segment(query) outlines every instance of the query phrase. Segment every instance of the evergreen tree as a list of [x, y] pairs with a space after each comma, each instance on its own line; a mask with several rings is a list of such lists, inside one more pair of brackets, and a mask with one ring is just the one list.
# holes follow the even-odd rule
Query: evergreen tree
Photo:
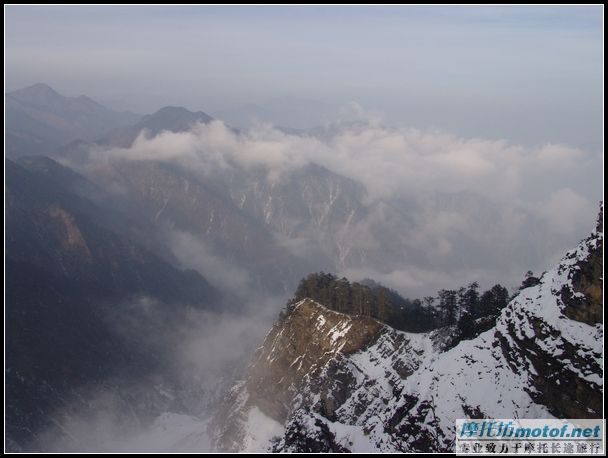
[[474, 319], [480, 317], [479, 308], [479, 299], [480, 299], [478, 290], [480, 285], [476, 282], [473, 282], [465, 288], [464, 292], [461, 297], [461, 304], [460, 308], [461, 316], [467, 313]]
[[507, 304], [509, 300], [509, 294], [507, 289], [499, 284], [496, 284], [490, 289], [484, 292], [481, 296], [479, 302], [479, 316], [486, 316], [488, 315], [497, 316], [500, 312]]
[[379, 288], [376, 293], [376, 298], [375, 317], [382, 321], [386, 321], [388, 319], [390, 312], [392, 303], [391, 302], [391, 296], [389, 291], [385, 288]]
[[447, 290], [443, 289], [438, 292], [438, 297], [439, 307], [441, 311], [442, 319], [442, 325], [451, 325], [456, 324], [457, 315], [458, 311], [458, 296], [457, 291], [453, 290]]

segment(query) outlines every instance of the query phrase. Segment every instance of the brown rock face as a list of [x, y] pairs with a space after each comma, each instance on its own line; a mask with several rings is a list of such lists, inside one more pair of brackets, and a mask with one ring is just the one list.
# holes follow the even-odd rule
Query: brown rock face
[[53, 205], [46, 211], [55, 225], [51, 228], [58, 240], [60, 245], [67, 254], [78, 256], [85, 262], [91, 262], [92, 255], [84, 238], [73, 216], [57, 205]]
[[598, 324], [603, 322], [603, 205], [600, 209], [596, 230], [592, 237], [596, 238], [598, 242], [595, 248], [591, 250], [588, 258], [583, 262], [578, 263], [577, 267], [572, 276], [572, 289], [566, 287], [562, 291], [562, 299], [566, 307], [563, 313], [569, 318], [592, 325]]
[[350, 316], [332, 311], [306, 298], [296, 306], [293, 311], [277, 324], [273, 328], [267, 336], [263, 345], [256, 353], [250, 366], [247, 387], [253, 401], [267, 415], [281, 422], [286, 421], [291, 401], [298, 391], [299, 386], [305, 376], [309, 374], [313, 375], [339, 353], [350, 354], [363, 348], [374, 340], [382, 328], [382, 324], [368, 317], [358, 316]]
[[[333, 311], [309, 299], [304, 299], [276, 323], [266, 337], [263, 344], [256, 352], [249, 367], [247, 379], [234, 387], [226, 397], [210, 426], [214, 449], [223, 452], [241, 452], [247, 440], [248, 414], [253, 407], [258, 408], [262, 413], [284, 425], [292, 413], [292, 406], [296, 397], [301, 394], [306, 383], [324, 382], [321, 371], [345, 355], [351, 354], [366, 347], [376, 340], [385, 326], [372, 318], [361, 316], [351, 316]], [[310, 442], [305, 441], [307, 451], [339, 451], [323, 444]], [[323, 413], [334, 408], [334, 398], [319, 393], [320, 400], [324, 406]], [[325, 431], [326, 439], [330, 442], [330, 434]], [[299, 435], [293, 430], [294, 439]]]

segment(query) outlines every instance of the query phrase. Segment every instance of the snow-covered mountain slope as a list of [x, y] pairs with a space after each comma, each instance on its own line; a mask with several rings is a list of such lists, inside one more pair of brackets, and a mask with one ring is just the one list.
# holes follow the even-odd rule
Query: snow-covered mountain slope
[[247, 379], [233, 388], [210, 427], [214, 447], [219, 450], [330, 451], [452, 451], [455, 419], [468, 417], [519, 418], [601, 418], [603, 381], [602, 316], [603, 229], [599, 224], [597, 229], [575, 249], [567, 253], [558, 265], [544, 274], [539, 284], [521, 291], [503, 311], [493, 328], [448, 350], [443, 349], [451, 331], [444, 329], [422, 335], [400, 332], [369, 318], [339, 314], [309, 300], [299, 302], [273, 327], [252, 361]]
[[[250, 447], [252, 440], [249, 434], [264, 425], [274, 424], [275, 434], [285, 434], [284, 425], [305, 417], [301, 411], [317, 412], [322, 419], [363, 426], [350, 429], [357, 430], [371, 424], [385, 408], [388, 401], [394, 398], [399, 381], [414, 373], [420, 366], [428, 364], [440, 350], [445, 336], [443, 330], [425, 334], [416, 334], [397, 331], [369, 317], [351, 316], [333, 311], [309, 299], [305, 299], [296, 304], [271, 330], [250, 364], [247, 380], [236, 385], [224, 402], [224, 406], [212, 425], [214, 445], [217, 449], [237, 451]], [[255, 441], [259, 450], [267, 449], [271, 443], [269, 436], [266, 442]]]
[[439, 357], [425, 370], [419, 371], [405, 381], [401, 400], [385, 412], [393, 445], [399, 450], [450, 449], [453, 441], [454, 419], [472, 417], [505, 418], [602, 418], [603, 364], [603, 323], [599, 322], [584, 322], [569, 318], [572, 309], [592, 309], [604, 303], [601, 295], [595, 299], [580, 291], [580, 274], [599, 262], [600, 268], [592, 282], [601, 289], [603, 232], [600, 225], [595, 232], [575, 249], [569, 252], [556, 267], [545, 273], [537, 286], [525, 289], [511, 301], [499, 318], [495, 327], [472, 340], [463, 342]]

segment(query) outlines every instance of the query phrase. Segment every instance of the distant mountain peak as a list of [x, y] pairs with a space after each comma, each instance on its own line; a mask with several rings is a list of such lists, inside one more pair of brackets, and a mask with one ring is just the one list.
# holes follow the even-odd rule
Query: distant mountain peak
[[13, 93], [18, 92], [32, 92], [30, 91], [44, 92], [56, 94], [58, 94], [58, 92], [46, 83], [37, 83], [30, 86], [14, 91], [13, 92]]
[[160, 128], [164, 130], [181, 131], [184, 126], [190, 127], [191, 123], [200, 122], [207, 123], [213, 120], [211, 116], [201, 111], [193, 112], [183, 107], [177, 106], [165, 106], [154, 113], [150, 115], [144, 116], [139, 125], [146, 128], [150, 128], [156, 130]]
[[10, 92], [8, 95], [22, 102], [30, 103], [37, 102], [45, 102], [62, 99], [65, 96], [63, 96], [50, 86], [44, 83], [36, 83], [36, 84]]
[[5, 119], [5, 128], [7, 139], [5, 155], [14, 158], [22, 156], [47, 155], [75, 140], [80, 139], [91, 141], [108, 132], [122, 126], [131, 125], [142, 118], [137, 114], [116, 112], [107, 108], [85, 95], [75, 96], [64, 96], [45, 83], [39, 83], [6, 94]]
[[195, 113], [191, 111], [184, 107], [180, 106], [174, 106], [171, 105], [160, 108], [155, 114], [167, 114], [171, 113], [180, 114], [193, 114]]
[[130, 126], [116, 129], [98, 140], [98, 143], [105, 145], [110, 145], [118, 147], [129, 148], [142, 131], [146, 132], [147, 137], [151, 138], [165, 131], [174, 132], [185, 132], [191, 129], [194, 124], [201, 123], [208, 123], [212, 121], [212, 117], [201, 111], [193, 112], [183, 107], [177, 106], [165, 106], [154, 113], [144, 116], [137, 124]]

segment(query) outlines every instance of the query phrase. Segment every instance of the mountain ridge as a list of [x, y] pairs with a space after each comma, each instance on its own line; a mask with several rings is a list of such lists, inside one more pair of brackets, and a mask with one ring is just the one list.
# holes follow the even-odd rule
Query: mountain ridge
[[121, 127], [107, 133], [103, 136], [97, 139], [97, 143], [101, 145], [115, 147], [127, 148], [131, 147], [139, 135], [143, 132], [148, 138], [152, 138], [164, 131], [172, 132], [176, 133], [188, 131], [195, 123], [201, 123], [206, 124], [214, 120], [212, 117], [202, 111], [193, 112], [181, 106], [165, 106], [153, 113], [143, 116], [139, 122], [131, 126]]
[[[300, 327], [291, 323], [311, 301], [306, 299], [277, 322], [252, 360], [246, 380], [232, 388], [210, 429], [215, 450], [239, 451], [250, 447], [281, 452], [316, 452], [373, 451], [412, 452], [451, 451], [454, 443], [454, 427], [456, 418], [602, 418], [602, 353], [603, 325], [583, 310], [597, 308], [597, 292], [602, 283], [601, 269], [590, 269], [594, 276], [581, 284], [577, 280], [588, 265], [602, 264], [603, 232], [599, 223], [595, 230], [574, 249], [567, 252], [558, 265], [544, 273], [537, 285], [522, 290], [503, 310], [494, 327], [469, 340], [463, 340], [453, 347], [442, 347], [451, 331], [448, 327], [429, 333], [414, 334], [397, 331], [384, 325], [354, 351], [335, 351], [328, 355], [315, 331], [293, 332]], [[300, 326], [325, 324], [328, 309], [320, 305], [301, 320]], [[253, 422], [262, 419], [272, 426], [270, 435], [256, 439]], [[306, 365], [312, 369], [302, 376], [292, 366], [303, 358], [313, 360]], [[356, 318], [345, 314], [341, 320], [322, 330], [322, 335]], [[576, 306], [578, 313], [565, 311]], [[277, 365], [276, 361], [291, 362]]]
[[[6, 163], [6, 247], [5, 259], [7, 271], [5, 315], [7, 321], [6, 346], [12, 350], [6, 354], [7, 438], [11, 450], [37, 450], [40, 431], [50, 427], [60, 427], [53, 423], [57, 410], [72, 402], [87, 407], [78, 391], [91, 383], [103, 383], [114, 377], [141, 377], [155, 371], [162, 372], [167, 364], [167, 350], [161, 343], [163, 334], [178, 328], [190, 311], [219, 310], [221, 295], [202, 275], [192, 270], [179, 269], [99, 221], [106, 216], [94, 203], [71, 189], [87, 183], [84, 178], [48, 159], [40, 161], [24, 160], [29, 170], [8, 159]], [[137, 323], [125, 332], [121, 326], [128, 322]]]
[[128, 112], [117, 112], [105, 107], [87, 96], [68, 97], [61, 94], [46, 84], [39, 83], [34, 85], [5, 94], [5, 126], [7, 141], [6, 156], [14, 158], [30, 155], [44, 155], [72, 141], [79, 139], [90, 141], [109, 130], [136, 122], [141, 116]]

